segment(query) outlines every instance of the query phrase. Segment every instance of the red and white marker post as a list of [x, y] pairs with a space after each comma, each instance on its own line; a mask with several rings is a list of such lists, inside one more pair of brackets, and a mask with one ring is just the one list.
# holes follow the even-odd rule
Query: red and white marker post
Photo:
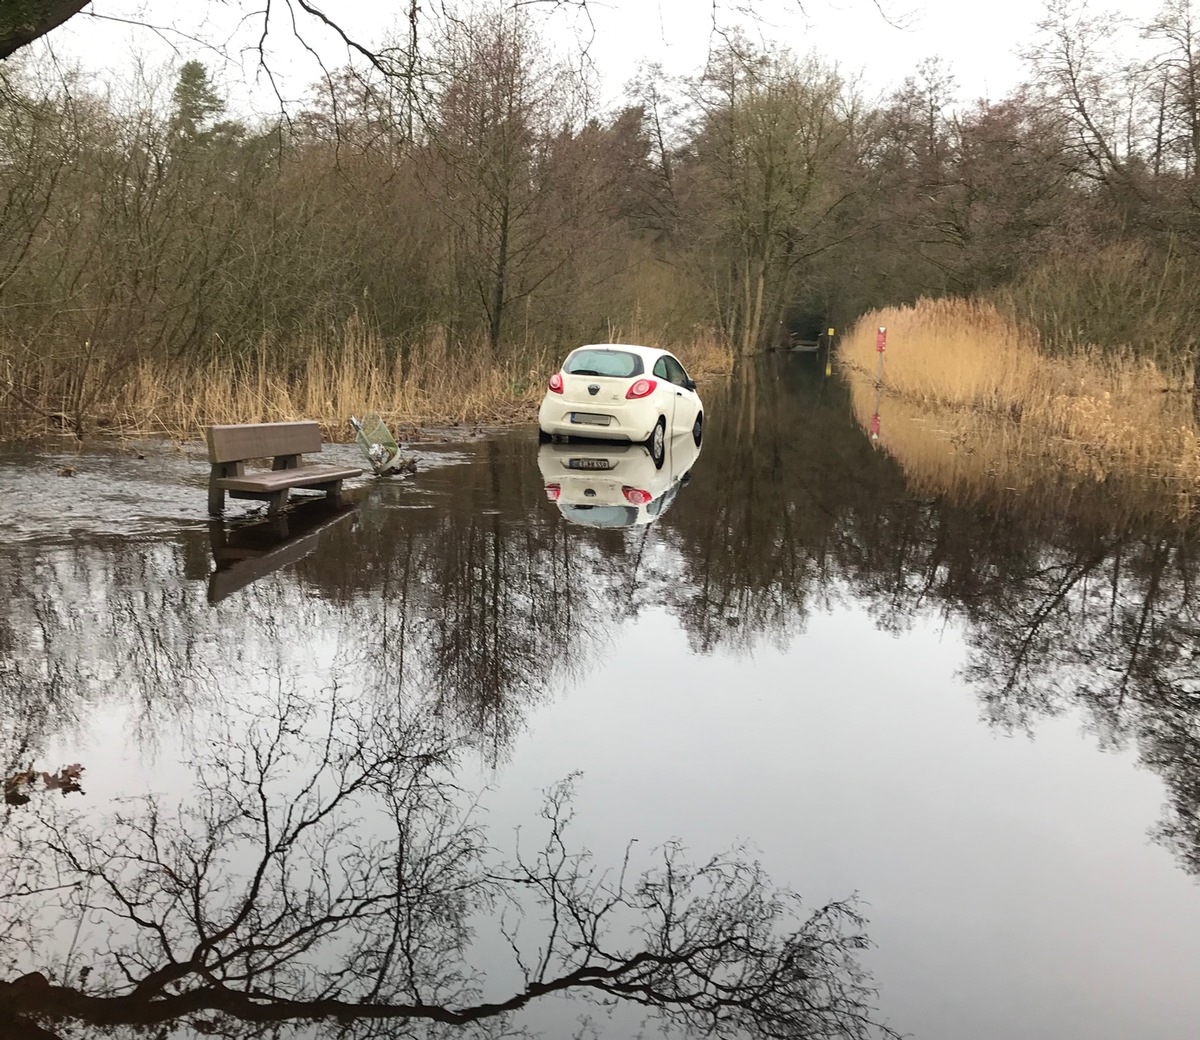
[[869, 431], [872, 442], [877, 441], [880, 433], [881, 423], [879, 412], [879, 405], [882, 388], [882, 379], [883, 357], [886, 346], [887, 329], [884, 325], [877, 328], [876, 345], [879, 360], [877, 373], [875, 410], [870, 420]]

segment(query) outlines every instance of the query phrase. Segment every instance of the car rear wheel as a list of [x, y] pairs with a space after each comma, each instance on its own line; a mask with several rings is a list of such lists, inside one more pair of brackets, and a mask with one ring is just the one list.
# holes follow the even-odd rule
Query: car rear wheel
[[695, 444], [698, 448], [701, 444], [703, 435], [703, 413], [698, 413], [694, 423], [692, 433]]
[[660, 417], [651, 434], [646, 442], [656, 469], [661, 469], [665, 459], [665, 417]]

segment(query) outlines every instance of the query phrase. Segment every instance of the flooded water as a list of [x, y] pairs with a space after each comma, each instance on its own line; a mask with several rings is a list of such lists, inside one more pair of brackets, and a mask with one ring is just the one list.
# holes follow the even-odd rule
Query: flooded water
[[[415, 477], [356, 481], [345, 509], [309, 503], [274, 521], [236, 505], [230, 522], [208, 522], [203, 449], [150, 443], [97, 451], [12, 451], [0, 457], [0, 752], [8, 779], [0, 860], [0, 1035], [29, 1020], [71, 1037], [142, 1024], [179, 1036], [410, 1036], [430, 1016], [434, 1035], [492, 1035], [525, 1027], [551, 1037], [649, 1035], [663, 1006], [671, 1034], [754, 1035], [874, 1036], [868, 1020], [917, 1039], [1186, 1037], [1200, 1020], [1200, 554], [1194, 530], [1115, 506], [1103, 487], [940, 494], [877, 448], [853, 417], [847, 391], [812, 358], [769, 358], [723, 386], [705, 387], [705, 443], [676, 437], [660, 472], [641, 448], [539, 445], [532, 429], [420, 450]], [[804, 903], [776, 902], [754, 865]], [[355, 459], [353, 446], [332, 446], [333, 461]], [[565, 1000], [563, 980], [591, 988]], [[787, 919], [801, 940], [779, 945]]]

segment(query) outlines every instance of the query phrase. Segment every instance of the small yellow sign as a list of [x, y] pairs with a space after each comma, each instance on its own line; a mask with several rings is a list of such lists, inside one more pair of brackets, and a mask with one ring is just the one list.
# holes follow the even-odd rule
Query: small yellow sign
[[835, 328], [831, 327], [827, 331], [827, 335], [832, 338], [835, 334]]

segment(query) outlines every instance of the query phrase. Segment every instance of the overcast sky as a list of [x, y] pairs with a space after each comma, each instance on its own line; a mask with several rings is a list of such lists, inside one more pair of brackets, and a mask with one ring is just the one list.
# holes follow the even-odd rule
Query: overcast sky
[[[1022, 64], [1016, 53], [1029, 45], [1044, 9], [1044, 0], [1010, 0], [985, 4], [962, 0], [751, 0], [756, 22], [752, 32], [785, 44], [801, 54], [813, 49], [850, 75], [861, 73], [868, 95], [882, 95], [912, 73], [921, 59], [938, 54], [947, 60], [957, 78], [959, 101], [1003, 97], [1022, 77]], [[588, 0], [588, 18], [560, 11], [551, 19], [552, 34], [565, 47], [572, 36], [587, 44], [607, 98], [615, 99], [641, 59], [661, 62], [670, 74], [698, 72], [714, 39], [714, 0]], [[60, 50], [80, 56], [89, 67], [120, 70], [137, 50], [170, 59], [164, 40], [174, 41], [184, 58], [197, 57], [213, 67], [217, 57], [184, 36], [82, 17], [74, 19], [50, 37]], [[98, 13], [166, 26], [181, 26], [198, 39], [223, 44], [235, 30], [231, 11], [259, 10], [262, 2], [214, 1], [182, 5], [173, 0], [95, 0], [91, 9]], [[407, 8], [407, 0], [328, 0], [324, 5], [350, 31], [369, 43], [377, 43]], [[317, 69], [296, 47], [288, 48], [282, 20], [273, 40], [281, 55], [274, 64], [291, 70], [289, 93], [297, 95], [317, 77]], [[347, 51], [309, 23], [303, 27], [306, 36], [334, 66], [344, 60]], [[1161, 6], [1161, 0], [1128, 0], [1114, 6], [1140, 21], [1148, 20]], [[716, 17], [722, 27], [736, 22], [735, 0], [716, 0]], [[246, 73], [228, 68], [223, 77], [232, 95], [240, 93], [234, 81]], [[438, 0], [422, 0], [429, 7]]]

